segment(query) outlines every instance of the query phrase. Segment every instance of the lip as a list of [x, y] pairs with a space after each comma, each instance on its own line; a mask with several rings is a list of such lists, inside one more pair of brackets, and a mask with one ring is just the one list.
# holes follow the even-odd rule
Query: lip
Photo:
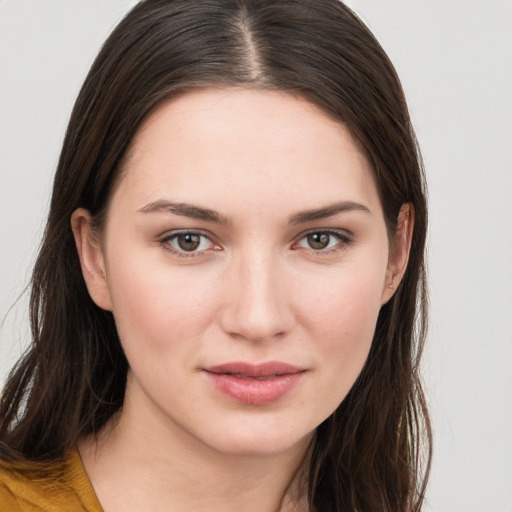
[[232, 362], [202, 369], [210, 383], [219, 391], [232, 400], [249, 405], [267, 405], [277, 401], [293, 389], [299, 382], [305, 373], [304, 369], [286, 363], [276, 361], [254, 364], [242, 362]]

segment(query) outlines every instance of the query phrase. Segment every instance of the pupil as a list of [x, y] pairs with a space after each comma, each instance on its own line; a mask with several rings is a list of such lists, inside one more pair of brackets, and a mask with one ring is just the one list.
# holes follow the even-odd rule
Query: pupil
[[329, 235], [325, 233], [316, 233], [308, 235], [308, 242], [310, 246], [314, 249], [323, 249], [328, 246], [329, 240]]
[[197, 249], [200, 243], [200, 236], [192, 234], [183, 234], [178, 237], [178, 244], [181, 249], [185, 251], [191, 251]]

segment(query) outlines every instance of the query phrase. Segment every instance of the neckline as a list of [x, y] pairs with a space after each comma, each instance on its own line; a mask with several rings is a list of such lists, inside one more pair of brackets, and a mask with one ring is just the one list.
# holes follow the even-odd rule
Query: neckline
[[87, 512], [104, 512], [88, 476], [80, 454], [78, 449], [76, 446], [69, 454], [66, 462], [68, 463], [70, 482], [75, 490], [81, 502]]

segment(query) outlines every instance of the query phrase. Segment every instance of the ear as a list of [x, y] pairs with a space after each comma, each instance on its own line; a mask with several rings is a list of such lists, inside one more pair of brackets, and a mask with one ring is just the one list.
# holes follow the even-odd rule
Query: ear
[[93, 301], [101, 308], [107, 310], [112, 310], [112, 306], [109, 288], [106, 277], [104, 255], [100, 243], [94, 235], [91, 225], [91, 216], [88, 210], [80, 208], [73, 212], [71, 219], [71, 224], [81, 266], [83, 276], [89, 293]]
[[414, 206], [410, 203], [404, 203], [399, 212], [395, 237], [391, 244], [390, 253], [386, 275], [385, 285], [382, 296], [382, 305], [390, 300], [401, 281], [407, 267], [411, 245], [414, 226]]

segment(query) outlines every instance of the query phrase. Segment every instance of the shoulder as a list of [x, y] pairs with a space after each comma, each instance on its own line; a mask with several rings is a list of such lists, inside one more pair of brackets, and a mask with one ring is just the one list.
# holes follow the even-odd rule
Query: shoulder
[[84, 469], [78, 452], [72, 451], [63, 459], [55, 462], [41, 463], [28, 462], [21, 464], [11, 465], [0, 462], [0, 512], [55, 512], [59, 511], [74, 512], [103, 512], [98, 502]]

